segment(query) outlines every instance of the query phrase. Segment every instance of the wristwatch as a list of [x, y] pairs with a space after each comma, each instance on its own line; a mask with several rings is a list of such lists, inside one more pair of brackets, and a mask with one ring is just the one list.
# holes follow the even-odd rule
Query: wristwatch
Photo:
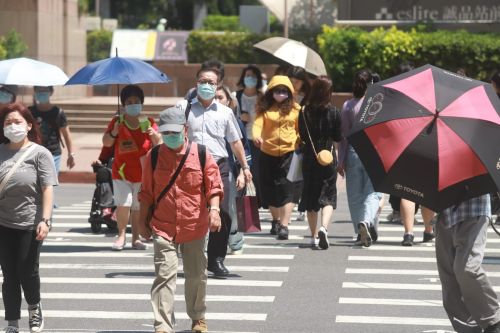
[[209, 211], [215, 210], [220, 213], [220, 208], [216, 206], [210, 206], [209, 209]]
[[50, 219], [42, 218], [40, 222], [44, 222], [47, 226], [49, 229], [49, 231], [52, 227], [52, 221]]
[[241, 169], [246, 170], [250, 170], [250, 167], [247, 165], [241, 167], [243, 168]]

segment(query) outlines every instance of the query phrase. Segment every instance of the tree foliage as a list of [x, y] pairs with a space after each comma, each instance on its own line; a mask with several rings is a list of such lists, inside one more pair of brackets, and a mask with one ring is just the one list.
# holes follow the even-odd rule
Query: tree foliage
[[0, 36], [0, 59], [6, 59], [15, 58], [23, 56], [28, 48], [24, 42], [22, 38], [21, 34], [12, 29], [4, 36]]

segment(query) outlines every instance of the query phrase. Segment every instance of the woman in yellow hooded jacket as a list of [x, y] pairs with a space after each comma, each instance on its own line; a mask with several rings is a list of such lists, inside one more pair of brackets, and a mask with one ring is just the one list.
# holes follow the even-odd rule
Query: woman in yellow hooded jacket
[[300, 198], [300, 182], [291, 182], [286, 178], [291, 162], [294, 151], [300, 141], [298, 130], [298, 118], [300, 107], [293, 99], [294, 88], [288, 76], [276, 75], [271, 80], [265, 93], [260, 99], [257, 105], [257, 115], [252, 130], [254, 144], [261, 149], [261, 157], [259, 162], [260, 182], [262, 197], [262, 206], [270, 209], [273, 218], [271, 230], [271, 234], [277, 235], [280, 240], [288, 239], [288, 226], [293, 208]]

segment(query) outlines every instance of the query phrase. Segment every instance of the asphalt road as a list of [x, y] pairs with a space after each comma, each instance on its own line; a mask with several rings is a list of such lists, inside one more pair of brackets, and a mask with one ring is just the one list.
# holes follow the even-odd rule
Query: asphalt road
[[[401, 225], [388, 223], [384, 219], [391, 209], [384, 207], [379, 242], [368, 249], [353, 246], [351, 225], [344, 193], [340, 193], [338, 207], [329, 230], [330, 247], [327, 251], [310, 249], [307, 222], [292, 221], [289, 241], [278, 241], [269, 235], [269, 214], [261, 213], [263, 233], [246, 235], [246, 246], [242, 255], [227, 256], [226, 263], [232, 274], [227, 280], [209, 279], [207, 302], [207, 322], [211, 332], [267, 332], [326, 332], [345, 333], [368, 332], [376, 333], [429, 332], [452, 332], [441, 303], [440, 285], [436, 270], [433, 244], [418, 244], [410, 248], [400, 246], [403, 230]], [[109, 251], [115, 235], [104, 227], [100, 234], [92, 234], [87, 220], [94, 186], [64, 184], [56, 189], [56, 200], [59, 206], [54, 213], [54, 227], [43, 247], [41, 258], [42, 301], [46, 322], [46, 332], [154, 332], [149, 295], [153, 275], [152, 248], [142, 251], [127, 249], [121, 252]], [[491, 232], [484, 265], [496, 290], [500, 291], [500, 238]], [[177, 332], [189, 332], [190, 323], [184, 311], [182, 270], [179, 272], [176, 304]], [[421, 241], [423, 229], [421, 222], [416, 229], [416, 240]], [[22, 329], [27, 330], [26, 310], [21, 323]]]

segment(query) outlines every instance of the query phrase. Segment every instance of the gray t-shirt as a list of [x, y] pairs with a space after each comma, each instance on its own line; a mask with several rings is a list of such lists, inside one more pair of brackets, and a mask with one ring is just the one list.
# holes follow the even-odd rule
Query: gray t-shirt
[[[10, 178], [0, 196], [0, 225], [10, 228], [16, 229], [31, 230], [35, 229], [36, 223], [42, 219], [42, 187], [58, 184], [54, 163], [51, 153], [44, 147], [40, 145], [36, 145], [36, 147], [26, 158]], [[10, 150], [6, 144], [0, 144], [0, 183], [28, 147], [25, 147], [19, 150]]]
[[[231, 143], [242, 139], [242, 135], [238, 123], [231, 109], [215, 101], [206, 109], [196, 98], [191, 103], [191, 110], [188, 116], [187, 122], [189, 139], [194, 142], [205, 145], [216, 161], [228, 157], [225, 140]], [[188, 101], [184, 100], [176, 104], [183, 110], [186, 109]]]

